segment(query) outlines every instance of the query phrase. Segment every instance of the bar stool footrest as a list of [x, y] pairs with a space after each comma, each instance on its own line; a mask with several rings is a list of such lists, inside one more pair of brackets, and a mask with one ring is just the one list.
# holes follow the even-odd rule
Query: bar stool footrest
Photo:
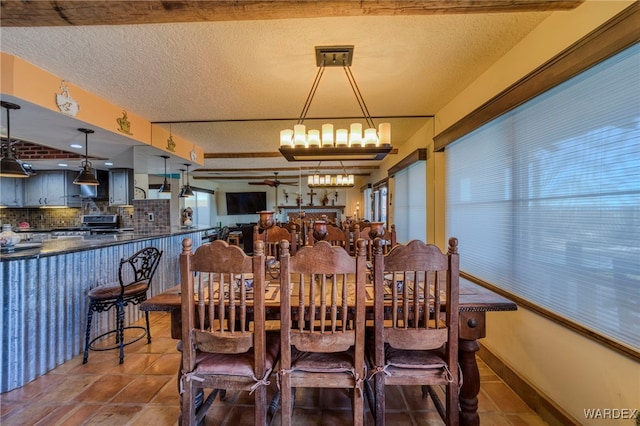
[[[121, 348], [119, 342], [111, 346], [101, 347], [94, 347], [94, 343], [100, 339], [111, 334], [117, 333], [119, 331], [117, 329], [113, 329], [102, 334], [96, 337], [89, 342], [88, 349], [95, 351], [103, 351], [117, 349]], [[124, 342], [123, 346], [126, 346], [136, 342], [147, 336], [148, 333], [145, 327], [141, 326], [128, 326], [123, 328], [123, 334], [124, 330], [133, 329], [139, 329], [144, 332], [139, 336], [134, 337], [132, 340], [126, 341]]]

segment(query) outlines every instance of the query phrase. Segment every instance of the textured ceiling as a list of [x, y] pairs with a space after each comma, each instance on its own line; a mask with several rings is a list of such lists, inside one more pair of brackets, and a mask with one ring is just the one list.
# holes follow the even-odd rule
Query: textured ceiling
[[[277, 152], [279, 129], [295, 125], [317, 70], [314, 47], [320, 45], [354, 45], [353, 72], [372, 116], [428, 116], [434, 114], [510, 49], [551, 12], [506, 13], [411, 16], [377, 16], [209, 22], [112, 26], [0, 27], [1, 50], [19, 57], [153, 122], [216, 120], [290, 119], [283, 121], [239, 121], [203, 124], [172, 124], [172, 131], [203, 147], [205, 153], [238, 152]], [[341, 68], [328, 68], [306, 117], [329, 117], [360, 116], [360, 111]], [[393, 145], [399, 146], [424, 123], [416, 119], [393, 120]], [[203, 169], [247, 168], [256, 167], [256, 159], [206, 159]], [[31, 140], [45, 145], [68, 144], [69, 135], [56, 135], [49, 127], [40, 131], [48, 133], [47, 140]], [[260, 168], [292, 167], [282, 158], [260, 159]], [[25, 138], [27, 124], [12, 116], [12, 136]], [[162, 172], [162, 159], [144, 166], [151, 172]], [[29, 126], [47, 126], [47, 118]]]

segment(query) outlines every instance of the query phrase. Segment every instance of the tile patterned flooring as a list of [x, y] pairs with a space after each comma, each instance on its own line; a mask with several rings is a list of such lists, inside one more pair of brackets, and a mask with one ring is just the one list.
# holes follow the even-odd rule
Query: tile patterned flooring
[[[180, 359], [175, 340], [171, 339], [169, 332], [170, 318], [167, 313], [151, 313], [153, 343], [147, 346], [145, 338], [125, 348], [125, 363], [119, 366], [117, 351], [90, 352], [88, 364], [82, 365], [82, 354], [22, 387], [0, 395], [0, 424], [4, 426], [17, 425], [176, 425], [180, 413], [176, 373]], [[537, 415], [480, 360], [481, 390], [479, 397], [479, 412], [482, 425], [546, 425], [544, 421]], [[298, 425], [351, 425], [350, 400], [344, 390], [298, 389], [294, 411], [294, 423]], [[388, 388], [386, 421], [390, 425], [442, 425], [431, 399], [421, 399], [419, 387], [394, 387]], [[206, 425], [253, 425], [253, 397], [245, 393], [229, 392], [225, 401], [216, 401], [207, 414]], [[271, 397], [275, 391], [275, 380], [269, 390]], [[366, 424], [372, 424], [368, 407]], [[279, 425], [279, 413], [271, 423]]]

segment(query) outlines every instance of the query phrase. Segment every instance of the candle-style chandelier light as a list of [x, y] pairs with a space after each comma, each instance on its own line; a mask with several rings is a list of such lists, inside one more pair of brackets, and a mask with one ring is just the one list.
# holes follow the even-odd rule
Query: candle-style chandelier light
[[[350, 68], [353, 55], [354, 46], [332, 46], [326, 47], [318, 46], [315, 48], [318, 71], [297, 123], [293, 129], [285, 129], [280, 132], [280, 151], [285, 158], [290, 161], [355, 160], [381, 160], [392, 150], [390, 123], [380, 123], [377, 130]], [[316, 92], [326, 67], [337, 67], [342, 67], [352, 90], [360, 107], [366, 126], [363, 133], [362, 123], [351, 123], [349, 129], [343, 128], [336, 129], [334, 134], [334, 125], [329, 123], [323, 124], [320, 129], [306, 129], [304, 122], [308, 110]]]
[[[354, 186], [354, 174], [348, 174], [341, 161], [340, 162], [344, 170], [344, 174], [321, 174], [317, 169], [315, 174], [308, 175], [307, 186], [310, 188], [348, 188]], [[320, 163], [318, 167], [319, 170]]]

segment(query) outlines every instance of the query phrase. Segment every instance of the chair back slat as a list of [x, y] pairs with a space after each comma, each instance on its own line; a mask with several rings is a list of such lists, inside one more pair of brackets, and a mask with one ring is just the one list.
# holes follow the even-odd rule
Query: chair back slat
[[[309, 227], [307, 239], [306, 241], [307, 245], [312, 245], [319, 241], [324, 241], [328, 242], [333, 246], [339, 246], [345, 248], [345, 250], [349, 250], [348, 244], [348, 233], [345, 233], [345, 230], [338, 227], [329, 223], [325, 223], [326, 235], [322, 236], [317, 235], [314, 231], [315, 222], [314, 225], [310, 226]], [[316, 222], [322, 222], [321, 220]]]
[[332, 246], [326, 241], [320, 241], [314, 246], [307, 246], [300, 248], [295, 256], [290, 256], [286, 249], [285, 242], [281, 243], [281, 311], [287, 310], [286, 305], [295, 312], [294, 328], [285, 319], [281, 319], [281, 326], [293, 345], [299, 350], [314, 352], [337, 352], [345, 350], [354, 344], [356, 338], [354, 327], [350, 326], [350, 322], [353, 318], [352, 311], [360, 290], [356, 288], [356, 274], [358, 262], [361, 261], [364, 269], [364, 255], [359, 259], [352, 257], [342, 248]]
[[254, 225], [253, 233], [254, 237], [254, 241], [261, 241], [265, 242], [265, 256], [278, 257], [279, 247], [280, 241], [285, 240], [289, 241], [290, 245], [290, 250], [292, 254], [296, 254], [298, 243], [298, 238], [295, 224], [291, 224], [289, 229], [282, 226], [275, 225], [271, 228], [265, 230], [261, 229], [258, 225]]
[[119, 281], [122, 291], [125, 287], [136, 284], [144, 283], [149, 287], [163, 252], [153, 247], [147, 247], [138, 251], [128, 258], [124, 258], [120, 260], [118, 272]]
[[[384, 334], [385, 341], [397, 349], [433, 349], [440, 346], [453, 336], [457, 341], [458, 272], [457, 255], [443, 254], [437, 246], [425, 244], [419, 241], [413, 241], [406, 245], [397, 245], [386, 254], [384, 252], [385, 243], [377, 238], [374, 244], [374, 286], [376, 290], [376, 320], [382, 325], [382, 320], [377, 316], [384, 315], [379, 306], [391, 304], [391, 314], [386, 323]], [[450, 329], [455, 325], [455, 330]]]
[[[257, 343], [262, 344], [264, 329], [264, 321], [249, 321], [257, 314], [264, 315], [264, 261], [263, 242], [256, 243], [257, 250], [253, 257], [246, 255], [240, 247], [228, 245], [225, 241], [217, 240], [201, 246], [195, 253], [191, 253], [191, 239], [185, 239], [181, 257], [182, 309], [183, 331], [184, 350], [183, 355], [187, 363], [193, 366], [196, 351], [219, 353], [244, 353]], [[260, 333], [260, 338], [255, 337], [255, 333]], [[249, 308], [254, 308], [252, 316]]]

